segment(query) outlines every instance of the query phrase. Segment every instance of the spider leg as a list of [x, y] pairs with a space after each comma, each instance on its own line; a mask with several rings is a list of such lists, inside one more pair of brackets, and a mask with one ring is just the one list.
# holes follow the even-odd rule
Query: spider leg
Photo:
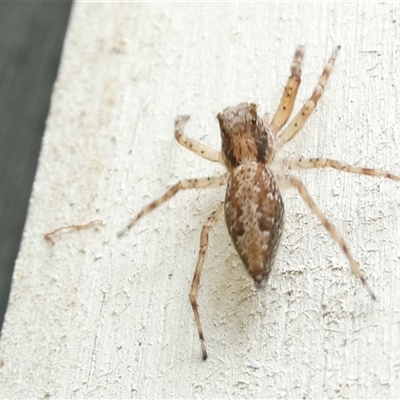
[[276, 151], [278, 151], [299, 132], [315, 108], [317, 103], [321, 97], [324, 91], [325, 86], [330, 75], [336, 58], [338, 53], [340, 49], [339, 45], [334, 51], [331, 56], [324, 68], [323, 72], [310, 98], [304, 105], [295, 117], [285, 129], [279, 134], [278, 139], [276, 143]]
[[198, 309], [197, 299], [198, 289], [200, 281], [200, 277], [206, 254], [208, 246], [208, 236], [210, 231], [221, 218], [224, 214], [224, 203], [221, 203], [216, 210], [209, 216], [207, 221], [204, 225], [202, 229], [200, 240], [200, 246], [198, 259], [193, 279], [189, 296], [193, 311], [196, 323], [201, 344], [202, 356], [203, 360], [207, 360], [207, 353], [205, 345], [205, 341], [200, 320]]
[[192, 189], [208, 188], [222, 186], [227, 182], [230, 173], [226, 173], [220, 176], [195, 179], [184, 180], [180, 181], [169, 189], [165, 194], [151, 203], [145, 207], [131, 220], [129, 224], [117, 233], [117, 236], [120, 237], [126, 233], [138, 220], [155, 209], [174, 196], [181, 190]]
[[191, 116], [183, 115], [176, 117], [175, 122], [175, 137], [179, 144], [201, 157], [213, 162], [219, 162], [223, 165], [222, 157], [220, 152], [197, 142], [191, 139], [184, 135], [184, 127]]
[[357, 262], [354, 259], [342, 236], [335, 226], [330, 222], [310, 196], [309, 192], [301, 181], [293, 177], [287, 176], [281, 176], [277, 176], [279, 186], [283, 187], [287, 186], [296, 188], [304, 201], [309, 207], [314, 214], [320, 221], [336, 243], [340, 246], [348, 260], [352, 271], [357, 278], [359, 278], [372, 298], [372, 299], [376, 299], [375, 295], [369, 286], [359, 267]]
[[357, 167], [334, 160], [321, 158], [313, 158], [305, 159], [302, 158], [298, 159], [278, 159], [274, 160], [271, 166], [272, 169], [276, 168], [280, 171], [298, 170], [320, 168], [332, 168], [340, 171], [377, 177], [382, 177], [398, 181], [400, 181], [400, 176], [395, 175], [383, 170], [372, 168]]
[[270, 127], [275, 137], [278, 132], [284, 126], [291, 114], [297, 94], [298, 90], [301, 80], [301, 65], [305, 50], [303, 46], [298, 46], [295, 53], [291, 67], [291, 76], [289, 77], [277, 109], [273, 118]]

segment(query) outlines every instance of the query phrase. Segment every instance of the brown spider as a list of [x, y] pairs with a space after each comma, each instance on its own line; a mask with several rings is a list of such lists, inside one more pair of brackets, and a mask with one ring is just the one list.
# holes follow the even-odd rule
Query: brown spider
[[171, 198], [180, 190], [216, 187], [227, 184], [225, 200], [208, 218], [202, 229], [199, 254], [190, 292], [190, 299], [200, 339], [203, 359], [208, 358], [197, 305], [197, 296], [201, 273], [208, 245], [208, 235], [213, 226], [225, 215], [227, 227], [234, 245], [257, 288], [261, 288], [265, 286], [272, 268], [283, 230], [284, 208], [279, 189], [294, 187], [305, 202], [345, 253], [352, 271], [361, 281], [372, 298], [376, 299], [339, 231], [331, 224], [312, 199], [304, 184], [298, 179], [287, 174], [291, 170], [329, 167], [342, 171], [387, 178], [400, 181], [400, 177], [381, 170], [356, 167], [333, 160], [320, 158], [302, 159], [289, 159], [275, 158], [278, 153], [286, 143], [295, 137], [310, 116], [322, 94], [340, 48], [340, 45], [334, 50], [310, 98], [287, 126], [281, 130], [290, 117], [301, 79], [301, 65], [304, 53], [304, 46], [299, 46], [295, 53], [291, 67], [291, 73], [278, 107], [271, 122], [267, 116], [258, 117], [256, 104], [250, 103], [242, 103], [234, 107], [229, 107], [217, 115], [220, 126], [222, 145], [221, 152], [212, 149], [184, 136], [183, 131], [189, 116], [178, 116], [175, 120], [175, 137], [179, 144], [201, 157], [224, 165], [228, 171], [221, 176], [184, 180], [177, 183], [161, 197], [142, 209], [118, 235], [123, 235], [141, 218]]

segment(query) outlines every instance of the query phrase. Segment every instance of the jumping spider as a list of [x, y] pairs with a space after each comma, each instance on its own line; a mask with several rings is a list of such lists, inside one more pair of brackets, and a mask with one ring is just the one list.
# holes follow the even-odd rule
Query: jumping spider
[[189, 116], [178, 116], [175, 120], [175, 137], [179, 144], [201, 157], [214, 162], [219, 162], [227, 168], [227, 172], [221, 176], [184, 180], [177, 183], [161, 197], [142, 209], [118, 235], [123, 235], [141, 218], [171, 198], [181, 190], [217, 187], [227, 184], [225, 199], [209, 217], [201, 231], [199, 255], [190, 291], [190, 300], [193, 310], [200, 340], [203, 360], [208, 359], [197, 304], [197, 296], [201, 273], [208, 245], [208, 233], [224, 215], [229, 233], [246, 269], [254, 281], [256, 287], [261, 288], [265, 286], [272, 268], [283, 230], [284, 208], [280, 190], [293, 186], [343, 251], [355, 276], [359, 278], [372, 298], [376, 299], [339, 231], [328, 220], [312, 199], [304, 184], [298, 179], [289, 175], [286, 171], [329, 167], [342, 171], [392, 179], [400, 182], [400, 177], [378, 169], [360, 168], [329, 159], [317, 158], [284, 159], [275, 157], [285, 144], [294, 138], [304, 125], [321, 97], [341, 46], [335, 49], [325, 67], [311, 96], [291, 122], [283, 129], [291, 114], [301, 79], [301, 66], [305, 47], [299, 46], [295, 53], [291, 67], [291, 75], [288, 80], [278, 107], [271, 121], [268, 116], [260, 117], [257, 113], [257, 106], [253, 103], [242, 103], [234, 107], [229, 107], [217, 115], [220, 127], [222, 146], [219, 152], [186, 137], [183, 132]]

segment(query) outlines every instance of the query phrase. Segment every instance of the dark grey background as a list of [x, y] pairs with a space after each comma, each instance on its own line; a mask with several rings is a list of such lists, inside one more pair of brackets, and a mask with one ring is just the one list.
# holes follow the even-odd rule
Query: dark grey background
[[52, 87], [56, 77], [71, 7], [71, 1], [54, 2], [0, 2], [0, 331], [3, 324], [3, 320], [7, 305], [12, 274], [20, 243], [33, 181], [36, 172], [37, 162], [49, 107]]

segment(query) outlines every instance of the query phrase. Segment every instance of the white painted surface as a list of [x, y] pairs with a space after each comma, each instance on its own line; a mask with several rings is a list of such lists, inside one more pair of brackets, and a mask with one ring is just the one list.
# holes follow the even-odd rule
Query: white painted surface
[[[284, 86], [296, 45], [303, 42], [307, 50], [297, 108], [306, 100], [334, 46], [343, 45], [323, 100], [300, 136], [286, 148], [287, 155], [324, 156], [359, 165], [382, 167], [400, 175], [399, 61], [400, 17], [396, 3], [210, 4], [178, 4], [75, 3], [58, 78], [55, 88], [25, 233], [15, 271], [11, 297], [0, 345], [0, 398], [52, 397], [57, 398], [192, 398], [333, 397], [384, 398], [400, 396], [400, 246], [400, 185], [393, 182], [329, 171], [299, 173], [319, 205], [342, 232], [379, 298], [375, 304], [352, 274], [344, 256], [294, 192], [285, 193], [286, 231], [275, 268], [265, 291], [257, 294], [230, 242], [223, 222], [212, 233], [198, 300], [210, 360], [202, 362], [200, 348], [188, 295], [196, 258], [201, 226], [223, 197], [223, 189], [183, 193], [139, 222], [127, 237], [117, 240], [115, 234], [136, 212], [180, 178], [218, 174], [222, 168], [192, 155], [173, 140], [173, 118], [180, 113], [191, 114], [187, 135], [218, 149], [219, 135], [216, 114], [225, 107], [244, 101], [256, 101], [262, 110], [274, 111]], [[43, 234], [64, 224], [85, 222], [102, 218], [105, 227], [59, 235], [53, 248], [43, 240]]]

